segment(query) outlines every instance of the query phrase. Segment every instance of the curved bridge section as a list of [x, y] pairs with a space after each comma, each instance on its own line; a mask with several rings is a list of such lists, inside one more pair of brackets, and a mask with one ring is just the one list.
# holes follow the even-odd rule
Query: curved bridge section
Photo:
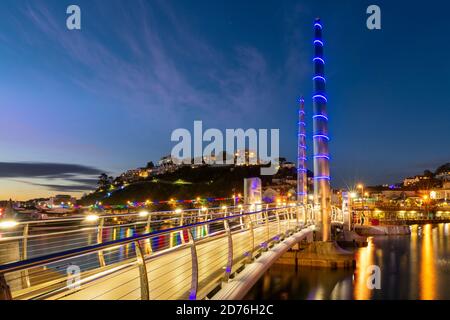
[[261, 254], [261, 255], [255, 262], [251, 264], [235, 277], [235, 278], [228, 282], [223, 284], [221, 290], [213, 296], [213, 300], [242, 300], [248, 292], [265, 272], [286, 252], [301, 241], [306, 240], [309, 242], [313, 241], [313, 232], [316, 226], [312, 225], [300, 230], [284, 240], [266, 252]]
[[[289, 206], [275, 207], [265, 207], [257, 206], [247, 212], [224, 212], [207, 220], [184, 224], [166, 229], [135, 235], [130, 235], [119, 239], [71, 249], [0, 265], [0, 299], [68, 299], [73, 300], [106, 299], [110, 300], [133, 299], [202, 299], [223, 294], [225, 287], [227, 292], [243, 292], [240, 288], [230, 289], [229, 285], [246, 274], [245, 270], [258, 269], [258, 273], [268, 268], [277, 257], [311, 231], [309, 224], [313, 219], [312, 209], [293, 204]], [[251, 284], [251, 280], [246, 282], [247, 287]], [[235, 280], [229, 281], [233, 275]]]

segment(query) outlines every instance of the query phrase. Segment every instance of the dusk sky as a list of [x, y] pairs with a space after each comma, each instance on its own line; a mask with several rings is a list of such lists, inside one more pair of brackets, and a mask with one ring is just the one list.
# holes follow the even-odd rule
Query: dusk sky
[[[138, 0], [121, 1], [3, 0], [0, 4], [0, 199], [14, 198], [18, 200], [64, 193], [79, 195], [92, 188], [100, 171], [116, 175], [127, 169], [139, 167], [168, 154], [174, 145], [169, 138], [175, 128], [193, 129], [193, 120], [202, 120], [204, 128], [280, 128], [280, 154], [293, 162], [296, 157], [297, 99], [305, 95], [308, 124], [308, 156], [312, 153], [312, 123], [313, 23], [315, 17], [321, 16], [324, 31], [330, 140], [332, 186], [338, 187], [351, 186], [360, 181], [366, 184], [392, 183], [450, 161], [450, 23], [448, 17], [450, 4], [445, 1], [404, 1], [300, 1]], [[79, 4], [82, 14], [82, 30], [69, 31], [66, 27], [66, 7], [71, 4]], [[366, 28], [366, 8], [373, 3], [381, 7], [383, 29], [371, 31]]]

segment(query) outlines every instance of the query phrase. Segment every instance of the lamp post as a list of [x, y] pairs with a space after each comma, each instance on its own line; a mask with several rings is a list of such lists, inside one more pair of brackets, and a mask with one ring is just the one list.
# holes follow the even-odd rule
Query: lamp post
[[360, 184], [357, 185], [357, 189], [360, 189], [361, 191], [361, 202], [362, 208], [361, 225], [363, 225], [364, 224], [365, 210], [364, 191], [364, 185], [360, 183]]

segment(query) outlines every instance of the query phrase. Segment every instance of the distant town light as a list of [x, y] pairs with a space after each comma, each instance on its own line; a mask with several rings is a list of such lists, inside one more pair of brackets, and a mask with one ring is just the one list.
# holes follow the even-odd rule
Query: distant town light
[[175, 213], [180, 214], [182, 211], [182, 209], [178, 208], [175, 210]]
[[0, 228], [5, 229], [16, 227], [19, 223], [17, 221], [11, 220], [7, 220], [0, 222]]
[[149, 215], [149, 212], [147, 211], [140, 211], [139, 214], [140, 217], [145, 217]]
[[89, 222], [94, 222], [98, 220], [99, 218], [99, 216], [94, 214], [92, 214], [87, 216], [86, 216], [85, 220]]

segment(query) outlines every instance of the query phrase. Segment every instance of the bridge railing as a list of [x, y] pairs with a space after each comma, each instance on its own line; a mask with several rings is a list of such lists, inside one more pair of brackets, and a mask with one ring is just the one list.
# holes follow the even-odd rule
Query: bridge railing
[[0, 266], [0, 298], [7, 299], [183, 299], [203, 299], [222, 283], [268, 248], [288, 235], [300, 229], [312, 214], [309, 209], [298, 205], [278, 207], [264, 206], [249, 212], [225, 212], [219, 217], [146, 233], [132, 235], [121, 239], [113, 240], [6, 264]]
[[[240, 206], [189, 209], [181, 210], [149, 212], [143, 209], [134, 213], [120, 214], [95, 214], [91, 212], [79, 216], [64, 218], [14, 222], [0, 220], [0, 264], [33, 258], [48, 254], [81, 247], [112, 240], [122, 239], [132, 235], [148, 233], [153, 231], [205, 221], [231, 213], [233, 214], [254, 211], [250, 205], [238, 205]], [[276, 206], [271, 203], [270, 207]]]

